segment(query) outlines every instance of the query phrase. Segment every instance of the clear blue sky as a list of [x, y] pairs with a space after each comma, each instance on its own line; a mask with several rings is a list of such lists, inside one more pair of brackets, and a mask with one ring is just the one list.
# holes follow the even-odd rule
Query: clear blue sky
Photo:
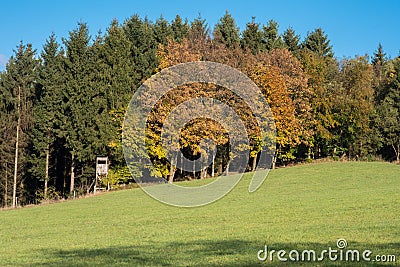
[[59, 0], [2, 0], [0, 4], [0, 70], [4, 69], [5, 61], [12, 55], [13, 51], [20, 41], [32, 43], [39, 52], [47, 37], [53, 32], [60, 38], [68, 36], [68, 32], [76, 27], [79, 21], [88, 23], [92, 36], [100, 30], [105, 32], [113, 17], [122, 22], [137, 12], [142, 18], [146, 16], [154, 22], [161, 14], [170, 21], [178, 14], [191, 20], [199, 14], [208, 21], [209, 26], [213, 26], [227, 10], [232, 14], [241, 30], [243, 30], [247, 22], [251, 21], [252, 16], [256, 16], [256, 22], [263, 24], [270, 19], [276, 20], [279, 24], [281, 33], [290, 25], [304, 38], [307, 32], [321, 26], [331, 40], [336, 57], [341, 58], [345, 56], [350, 57], [357, 55], [372, 54], [380, 41], [386, 53], [393, 58], [399, 55], [400, 49], [400, 1], [395, 0], [385, 1], [358, 0], [338, 1], [294, 0], [254, 1], [250, 0], [238, 1], [221, 1], [217, 0], [189, 1], [180, 0], [160, 1], [117, 0], [113, 1], [97, 0]]

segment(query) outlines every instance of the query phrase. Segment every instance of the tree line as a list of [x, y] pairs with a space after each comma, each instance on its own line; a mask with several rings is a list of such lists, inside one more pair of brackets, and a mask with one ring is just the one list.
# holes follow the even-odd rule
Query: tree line
[[[130, 99], [137, 88], [154, 73], [178, 63], [202, 60], [224, 63], [243, 72], [259, 86], [267, 99], [275, 119], [276, 129], [276, 152], [274, 164], [281, 165], [326, 157], [365, 160], [381, 159], [398, 162], [400, 157], [400, 57], [391, 59], [386, 56], [380, 43], [373, 56], [364, 55], [340, 60], [335, 57], [327, 34], [320, 27], [311, 31], [302, 40], [292, 27], [280, 34], [277, 21], [270, 20], [264, 25], [257, 23], [254, 17], [241, 32], [231, 15], [227, 12], [212, 29], [200, 16], [192, 21], [184, 20], [178, 15], [170, 23], [162, 17], [153, 22], [135, 15], [121, 23], [112, 21], [105, 34], [100, 32], [92, 38], [86, 23], [81, 23], [58, 43], [55, 34], [49, 36], [40, 54], [29, 44], [20, 43], [0, 76], [0, 206], [11, 206], [37, 203], [45, 199], [67, 198], [92, 192], [94, 184], [95, 155], [109, 156], [111, 163], [110, 175], [100, 183], [115, 185], [133, 182], [132, 176], [140, 176], [145, 170], [140, 164], [131, 175], [126, 166], [122, 151], [121, 137], [123, 120]], [[209, 121], [195, 120], [182, 134], [182, 147], [187, 156], [194, 158], [200, 153], [199, 136], [211, 137], [218, 145], [217, 157], [210, 167], [200, 172], [177, 172], [166, 159], [156, 135], [168, 109], [158, 107], [150, 119], [150, 132], [148, 152], [160, 175], [172, 181], [179, 179], [195, 179], [213, 176], [226, 170], [229, 157], [228, 139], [221, 126]], [[240, 105], [240, 101], [226, 91], [200, 84], [184, 86], [163, 99], [172, 107], [193, 96], [208, 96]], [[260, 146], [253, 139], [248, 170], [254, 169]]]

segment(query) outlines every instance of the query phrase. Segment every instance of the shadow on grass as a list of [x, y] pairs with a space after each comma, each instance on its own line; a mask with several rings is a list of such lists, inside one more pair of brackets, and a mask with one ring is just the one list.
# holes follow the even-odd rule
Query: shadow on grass
[[[315, 262], [279, 262], [275, 254], [274, 261], [267, 260], [262, 262], [257, 259], [257, 252], [264, 248], [265, 244], [240, 240], [225, 240], [221, 241], [201, 240], [202, 241], [167, 243], [156, 243], [152, 245], [134, 246], [119, 246], [103, 248], [65, 250], [61, 249], [53, 250], [40, 250], [37, 260], [28, 264], [28, 266], [260, 266], [264, 265], [273, 266], [288, 266], [292, 265], [301, 266], [400, 266], [399, 259], [400, 243], [380, 244], [374, 244], [350, 243], [346, 249], [351, 250], [356, 249], [361, 252], [368, 249], [372, 251], [371, 260], [378, 254], [383, 255], [396, 255], [397, 262], [384, 264], [375, 262], [366, 262], [362, 260], [360, 254], [360, 262], [330, 261], [327, 255], [323, 261]], [[268, 247], [277, 251], [282, 249], [288, 252], [294, 249], [301, 252], [303, 250], [315, 250], [318, 258], [321, 251], [330, 247], [337, 250], [336, 243], [327, 244], [315, 243], [288, 243], [286, 244], [280, 243], [268, 244]]]

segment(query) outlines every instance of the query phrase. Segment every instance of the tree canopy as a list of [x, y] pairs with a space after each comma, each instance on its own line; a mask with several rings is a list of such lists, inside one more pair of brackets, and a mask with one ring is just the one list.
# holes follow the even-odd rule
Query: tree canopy
[[[191, 22], [177, 15], [171, 22], [161, 16], [154, 22], [135, 15], [121, 23], [114, 19], [104, 34], [90, 35], [88, 24], [80, 23], [59, 43], [55, 33], [50, 35], [39, 54], [31, 45], [20, 42], [0, 76], [0, 200], [2, 206], [14, 205], [17, 198], [20, 204], [38, 203], [44, 199], [64, 198], [90, 193], [94, 188], [94, 163], [97, 155], [109, 156], [110, 162], [110, 177], [99, 182], [116, 187], [131, 183], [148, 170], [139, 161], [131, 174], [127, 168], [122, 150], [122, 132], [124, 117], [131, 97], [143, 82], [157, 72], [180, 63], [196, 61], [211, 61], [225, 64], [243, 72], [260, 88], [268, 102], [275, 119], [277, 137], [274, 163], [278, 166], [320, 158], [368, 160], [376, 158], [400, 162], [400, 58], [389, 59], [380, 43], [371, 58], [366, 55], [338, 60], [335, 56], [328, 35], [320, 28], [313, 29], [302, 39], [291, 26], [281, 33], [277, 22], [272, 19], [261, 25], [254, 16], [241, 32], [230, 12], [226, 11], [213, 28], [200, 15]], [[135, 147], [137, 133], [133, 130], [124, 134], [132, 137], [131, 150], [137, 155], [148, 153], [160, 176], [171, 181], [211, 177], [228, 171], [231, 154], [228, 133], [220, 123], [209, 119], [195, 119], [182, 128], [179, 144], [183, 154], [192, 161], [204, 152], [200, 142], [207, 137], [216, 144], [217, 152], [210, 165], [200, 170], [179, 170], [175, 164], [183, 158], [168, 160], [160, 142], [160, 133], [164, 122], [173, 109], [188, 100], [201, 97], [212, 98], [229, 105], [237, 112], [247, 128], [250, 142], [250, 154], [247, 170], [254, 170], [260, 151], [260, 139], [257, 135], [257, 128], [250, 110], [240, 97], [220, 86], [204, 83], [196, 83], [177, 87], [158, 102], [148, 119], [146, 142], [147, 152]], [[191, 117], [190, 110], [181, 116]]]

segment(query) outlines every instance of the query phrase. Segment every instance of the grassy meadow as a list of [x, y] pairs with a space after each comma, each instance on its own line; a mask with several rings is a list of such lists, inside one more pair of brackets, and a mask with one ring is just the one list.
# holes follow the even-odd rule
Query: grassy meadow
[[[147, 195], [140, 189], [136, 189], [106, 193], [96, 196], [53, 204], [0, 211], [0, 266], [217, 266], [288, 266], [294, 263], [257, 260], [257, 252], [267, 246], [273, 250], [312, 249], [318, 252], [329, 247], [336, 248], [336, 241], [341, 237], [348, 241], [348, 249], [371, 250], [374, 255], [396, 255], [397, 262], [384, 264], [390, 266], [400, 266], [400, 166], [381, 162], [331, 162], [301, 165], [273, 170], [259, 190], [252, 194], [247, 191], [251, 176], [246, 175], [230, 193], [217, 202], [199, 208], [177, 208], [160, 203]], [[380, 266], [378, 262], [333, 262], [326, 259], [320, 262], [299, 262], [297, 266]]]

